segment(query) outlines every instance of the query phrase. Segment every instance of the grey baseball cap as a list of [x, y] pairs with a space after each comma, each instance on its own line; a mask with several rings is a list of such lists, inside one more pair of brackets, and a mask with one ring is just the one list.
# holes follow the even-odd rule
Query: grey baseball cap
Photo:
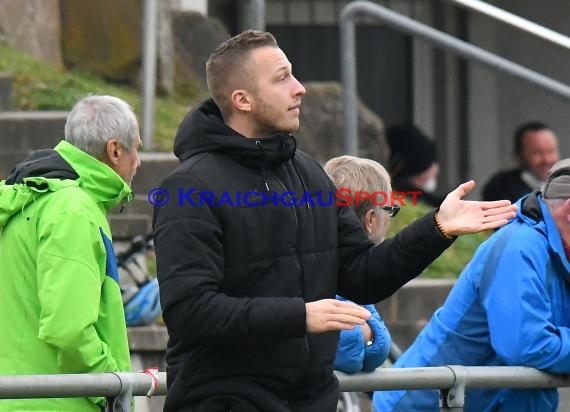
[[542, 194], [545, 199], [565, 199], [570, 198], [570, 158], [566, 158], [555, 163], [550, 170], [546, 183], [542, 186]]

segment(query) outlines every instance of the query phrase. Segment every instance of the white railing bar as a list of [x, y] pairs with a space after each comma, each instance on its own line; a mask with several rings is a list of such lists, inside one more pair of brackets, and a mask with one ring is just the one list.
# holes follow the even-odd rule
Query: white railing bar
[[[92, 374], [26, 375], [0, 375], [0, 399], [72, 397], [84, 397], [91, 396], [114, 397], [122, 391], [126, 381], [132, 386], [132, 394], [137, 397], [146, 395], [152, 383], [151, 377], [143, 373], [98, 373]], [[339, 380], [341, 390], [346, 392], [401, 389], [447, 389], [456, 385], [456, 376], [452, 367], [442, 366], [440, 367], [410, 368], [380, 368], [373, 372], [348, 375], [341, 372], [334, 372]], [[531, 368], [510, 366], [473, 366], [460, 368], [465, 371], [465, 386], [471, 388], [543, 388], [570, 387], [570, 378], [563, 375], [554, 375]], [[161, 396], [167, 393], [165, 372], [159, 372], [159, 384], [154, 395]]]
[[502, 9], [485, 2], [478, 0], [446, 0], [448, 1], [496, 19], [519, 29], [553, 43], [566, 49], [570, 49], [570, 37], [562, 34], [538, 24]]
[[[94, 397], [99, 396], [111, 398], [120, 394], [126, 383], [132, 385], [132, 395], [137, 396], [147, 395], [152, 383], [152, 378], [144, 373], [95, 373], [91, 374], [64, 374], [42, 375], [6, 375], [0, 376], [0, 399], [50, 398], [61, 397]], [[159, 372], [159, 384], [153, 395], [166, 395], [166, 372]]]
[[[453, 387], [456, 383], [456, 375], [451, 367], [444, 366], [440, 367], [408, 368], [380, 368], [370, 373], [362, 373], [351, 375], [335, 372], [339, 380], [341, 391], [353, 392], [358, 391], [363, 391], [409, 389], [447, 389]], [[560, 375], [554, 375], [531, 368], [510, 366], [474, 366], [470, 367], [460, 367], [465, 373], [465, 386], [471, 388], [541, 388], [570, 387], [570, 379]]]

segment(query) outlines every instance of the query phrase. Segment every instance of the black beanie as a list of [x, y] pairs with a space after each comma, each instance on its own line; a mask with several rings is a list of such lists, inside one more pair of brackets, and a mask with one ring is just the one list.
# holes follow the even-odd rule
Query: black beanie
[[389, 127], [387, 130], [387, 139], [391, 152], [389, 164], [389, 171], [393, 180], [399, 179], [419, 174], [425, 171], [431, 167], [433, 163], [438, 161], [436, 147], [435, 143], [431, 140], [420, 130], [413, 125], [403, 124]]

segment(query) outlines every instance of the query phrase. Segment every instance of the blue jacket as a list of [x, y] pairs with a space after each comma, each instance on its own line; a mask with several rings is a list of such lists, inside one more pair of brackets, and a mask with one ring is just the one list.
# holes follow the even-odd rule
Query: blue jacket
[[[438, 309], [412, 345], [393, 367], [418, 367], [457, 364], [469, 366], [491, 366], [495, 365], [528, 366], [555, 373], [570, 373], [570, 264], [565, 254], [561, 237], [546, 206], [538, 194], [533, 193], [519, 201], [517, 217], [482, 244], [459, 278], [443, 306]], [[499, 389], [479, 389], [466, 391], [465, 411], [514, 411], [518, 412], [531, 411], [547, 412], [557, 410], [558, 394], [557, 389], [525, 390]], [[374, 411], [438, 411], [438, 391], [406, 391], [374, 392]]]
[[[371, 372], [382, 364], [388, 356], [391, 343], [391, 337], [388, 330], [373, 304], [362, 306], [371, 312], [372, 316], [367, 322], [371, 329], [373, 334], [373, 340], [371, 344], [367, 346], [360, 326], [356, 326], [353, 330], [341, 330], [339, 344], [334, 363], [334, 369], [347, 373], [355, 373], [360, 371]], [[342, 301], [349, 301], [337, 295], [336, 298]]]

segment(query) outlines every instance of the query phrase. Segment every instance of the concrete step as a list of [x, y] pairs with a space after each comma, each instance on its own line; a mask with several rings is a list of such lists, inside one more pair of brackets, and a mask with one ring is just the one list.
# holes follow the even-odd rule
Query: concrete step
[[181, 164], [176, 157], [171, 153], [157, 152], [141, 152], [140, 155], [141, 165], [137, 172], [137, 173], [133, 180], [133, 189], [139, 198], [147, 198], [149, 191], [160, 186], [161, 181]]
[[407, 349], [414, 340], [417, 335], [433, 314], [443, 304], [455, 282], [453, 279], [414, 279], [399, 290], [391, 297], [375, 305], [380, 315], [385, 322], [395, 343], [403, 350]]
[[10, 74], [6, 73], [0, 73], [0, 111], [7, 111], [11, 109], [12, 87], [12, 79]]
[[2, 152], [25, 151], [31, 151], [44, 148], [50, 148], [56, 145], [64, 136], [64, 126], [68, 112], [60, 111], [8, 111], [6, 112], [0, 112], [0, 147]]
[[0, 180], [4, 180], [8, 175], [8, 174], [13, 167], [20, 162], [30, 155], [33, 151], [7, 151], [0, 148]]
[[108, 219], [113, 236], [113, 240], [128, 240], [138, 235], [142, 235], [143, 236], [151, 232], [151, 216], [144, 214], [131, 214], [127, 215], [119, 214], [110, 214]]
[[[122, 216], [135, 214], [136, 215], [146, 215], [151, 217], [153, 213], [153, 207], [148, 200], [147, 195], [143, 194], [136, 194], [134, 200], [119, 205], [110, 210], [110, 215], [117, 215]], [[121, 208], [123, 209], [121, 213]]]
[[153, 325], [132, 327], [127, 328], [128, 334], [129, 348], [134, 351], [152, 351], [161, 352], [165, 351], [168, 340], [168, 333], [164, 325], [154, 324]]
[[425, 319], [414, 321], [385, 321], [393, 341], [397, 344], [400, 349], [404, 351], [410, 346], [427, 322]]
[[376, 305], [379, 312], [384, 319], [395, 321], [416, 321], [430, 318], [434, 311], [442, 305], [455, 282], [453, 279], [414, 279], [403, 287], [392, 296]]

